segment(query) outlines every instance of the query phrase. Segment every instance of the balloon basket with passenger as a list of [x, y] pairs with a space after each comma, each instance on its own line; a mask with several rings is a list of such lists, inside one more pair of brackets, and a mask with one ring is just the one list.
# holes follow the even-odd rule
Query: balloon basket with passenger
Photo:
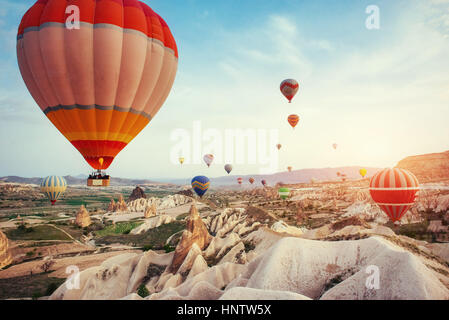
[[110, 176], [100, 170], [97, 170], [97, 171], [90, 174], [87, 180], [87, 186], [92, 187], [108, 187], [110, 184]]

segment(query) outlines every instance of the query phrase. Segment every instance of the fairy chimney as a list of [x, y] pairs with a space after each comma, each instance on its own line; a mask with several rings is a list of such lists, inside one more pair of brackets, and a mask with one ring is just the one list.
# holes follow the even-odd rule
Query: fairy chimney
[[144, 216], [145, 218], [149, 218], [157, 215], [157, 208], [155, 203], [154, 202], [151, 206], [147, 206], [145, 210]]
[[5, 234], [0, 231], [0, 269], [9, 265], [12, 263], [12, 259], [11, 255], [9, 251], [8, 240]]
[[212, 237], [209, 233], [196, 208], [195, 203], [193, 203], [190, 210], [190, 214], [187, 220], [187, 228], [183, 233], [180, 241], [176, 248], [172, 262], [170, 266], [169, 271], [175, 274], [183, 262], [188, 253], [195, 243], [200, 249], [200, 250], [204, 250], [209, 244], [212, 239]]
[[90, 226], [92, 222], [91, 221], [90, 216], [87, 210], [84, 205], [82, 205], [77, 213], [76, 219], [75, 220], [75, 224], [83, 228], [86, 227]]

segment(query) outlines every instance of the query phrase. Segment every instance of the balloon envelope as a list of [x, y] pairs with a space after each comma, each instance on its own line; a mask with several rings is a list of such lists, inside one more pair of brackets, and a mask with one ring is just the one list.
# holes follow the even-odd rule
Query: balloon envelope
[[290, 189], [288, 188], [280, 188], [278, 189], [278, 193], [280, 197], [280, 198], [284, 200], [288, 198], [290, 194]]
[[300, 118], [298, 115], [291, 115], [288, 117], [288, 121], [290, 125], [294, 128], [296, 127], [299, 122]]
[[[136, 0], [119, 1], [115, 0], [93, 0], [47, 1], [39, 0], [25, 13], [19, 26], [17, 40], [17, 58], [22, 77], [33, 98], [50, 121], [71, 143], [82, 155], [92, 168], [99, 170], [108, 168], [119, 152], [123, 149], [146, 127], [163, 105], [170, 92], [176, 75], [178, 62], [178, 50], [174, 39], [166, 22], [147, 5]], [[66, 14], [69, 3], [75, 4], [79, 9], [80, 27], [72, 30], [66, 27], [66, 21], [72, 13]]]
[[204, 176], [197, 176], [193, 178], [191, 182], [191, 186], [198, 196], [202, 197], [207, 191], [208, 190], [210, 185], [210, 179]]
[[335, 150], [337, 149], [338, 145], [336, 144], [334, 144], [332, 145]]
[[291, 102], [292, 100], [297, 93], [299, 89], [299, 84], [296, 80], [292, 79], [287, 79], [282, 82], [280, 86], [280, 89], [282, 93], [287, 99], [291, 104]]
[[230, 174], [230, 172], [231, 172], [233, 168], [232, 165], [228, 164], [226, 164], [224, 168], [227, 173]]
[[277, 144], [277, 146], [276, 146], [278, 150], [280, 150], [282, 146], [281, 144]]
[[242, 184], [243, 180], [242, 178], [238, 178], [237, 180], [240, 185]]
[[364, 178], [367, 173], [367, 170], [365, 169], [360, 169], [359, 171], [360, 175]]
[[292, 171], [292, 167], [290, 166], [287, 168], [290, 173]]
[[56, 202], [62, 195], [66, 190], [67, 188], [67, 184], [66, 180], [62, 177], [58, 176], [48, 176], [42, 180], [40, 187], [41, 192], [42, 192], [47, 195], [53, 206]]
[[262, 180], [261, 182], [263, 186], [266, 186], [267, 184], [266, 180]]
[[180, 156], [179, 161], [181, 165], [185, 162], [185, 158], [181, 157]]
[[254, 178], [250, 178], [249, 181], [252, 185], [255, 181], [255, 179]]
[[385, 169], [377, 173], [371, 178], [370, 183], [369, 190], [372, 198], [388, 216], [392, 222], [398, 222], [403, 216], [411, 207], [415, 202], [417, 193], [419, 190], [419, 183], [416, 177], [410, 172], [406, 170], [398, 168], [392, 169]]
[[210, 154], [206, 154], [203, 158], [204, 162], [206, 163], [209, 168], [212, 163], [214, 159], [214, 155]]

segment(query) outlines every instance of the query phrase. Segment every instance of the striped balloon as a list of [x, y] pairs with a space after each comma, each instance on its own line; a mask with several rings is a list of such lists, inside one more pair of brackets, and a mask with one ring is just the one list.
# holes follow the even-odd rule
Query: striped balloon
[[210, 179], [204, 176], [197, 176], [192, 179], [191, 184], [193, 189], [199, 197], [201, 197], [206, 193], [210, 186]]
[[267, 183], [265, 179], [264, 178], [261, 182], [264, 187], [268, 184]]
[[243, 182], [243, 180], [241, 177], [237, 179], [237, 180], [240, 186]]
[[292, 79], [287, 79], [282, 82], [280, 86], [280, 89], [282, 93], [289, 101], [290, 104], [292, 100], [297, 93], [299, 89], [299, 84], [296, 80]]
[[41, 192], [42, 192], [47, 195], [53, 206], [56, 202], [62, 195], [66, 190], [67, 188], [67, 184], [66, 180], [62, 177], [56, 176], [48, 176], [42, 180], [40, 187]]
[[411, 207], [414, 203], [419, 189], [419, 183], [416, 177], [410, 172], [406, 170], [398, 168], [392, 169], [385, 169], [377, 173], [371, 178], [369, 190], [372, 198], [389, 217], [392, 222], [398, 222], [403, 216]]
[[288, 199], [288, 198], [290, 195], [290, 189], [288, 188], [279, 188], [278, 191], [278, 193], [281, 199], [284, 200]]
[[[24, 14], [18, 30], [17, 43], [17, 55], [19, 67], [25, 83], [32, 96], [41, 109], [53, 124], [71, 143], [95, 170], [107, 169], [119, 152], [133, 140], [159, 111], [169, 94], [176, 76], [178, 61], [178, 50], [174, 39], [166, 22], [145, 3], [135, 0], [39, 0]], [[77, 18], [75, 13], [79, 13], [79, 25], [69, 23]]]
[[288, 121], [290, 125], [294, 128], [296, 127], [299, 122], [300, 118], [298, 115], [294, 114], [288, 117]]

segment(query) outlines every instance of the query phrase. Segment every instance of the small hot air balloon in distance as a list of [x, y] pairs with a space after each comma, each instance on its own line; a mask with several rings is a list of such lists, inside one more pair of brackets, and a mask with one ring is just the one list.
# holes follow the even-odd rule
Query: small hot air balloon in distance
[[413, 205], [415, 203], [417, 194], [419, 190], [419, 183], [416, 177], [410, 172], [404, 169], [398, 168], [391, 169], [384, 169], [377, 173], [371, 178], [370, 183], [369, 190], [372, 198], [377, 204], [388, 216], [393, 223], [398, 224], [401, 219], [404, 215]]
[[278, 150], [280, 150], [282, 146], [281, 144], [277, 144], [276, 146]]
[[290, 104], [292, 100], [297, 93], [299, 89], [299, 84], [296, 80], [292, 79], [287, 79], [282, 82], [280, 86], [280, 89], [282, 93], [287, 99], [289, 102]]
[[293, 130], [297, 125], [299, 123], [300, 117], [298, 115], [294, 114], [293, 114], [289, 116], [288, 117], [288, 123], [292, 126]]
[[181, 157], [180, 156], [179, 161], [182, 166], [185, 161], [185, 158], [183, 157]]
[[283, 200], [289, 199], [288, 198], [290, 194], [290, 189], [288, 188], [286, 188], [282, 187], [284, 188], [279, 188], [278, 191], [279, 197]]
[[337, 172], [337, 176], [340, 177], [341, 175], [341, 173], [339, 172]]
[[[25, 13], [18, 28], [17, 41], [17, 56], [20, 72], [28, 90], [42, 111], [56, 128], [60, 131], [81, 154], [87, 162], [97, 173], [88, 180], [88, 185], [103, 186], [109, 185], [109, 177], [100, 171], [108, 169], [115, 158], [154, 118], [168, 97], [176, 77], [178, 62], [178, 49], [174, 38], [166, 22], [146, 4], [137, 0], [121, 1], [85, 1], [39, 0]], [[66, 12], [68, 4], [76, 4], [80, 12], [78, 30], [70, 30], [62, 27], [71, 13]]]
[[229, 175], [230, 173], [233, 169], [232, 165], [228, 164], [227, 163], [224, 167], [225, 170]]
[[251, 183], [252, 185], [255, 181], [255, 179], [253, 178], [249, 178], [250, 185]]
[[290, 166], [287, 168], [290, 173], [292, 171], [292, 167]]
[[237, 181], [240, 186], [243, 182], [243, 179], [240, 177], [236, 179], [238, 180]]
[[338, 144], [334, 143], [332, 146], [334, 150], [336, 150], [338, 146]]
[[366, 175], [367, 173], [367, 170], [363, 168], [359, 170], [359, 172], [363, 179]]
[[67, 184], [66, 180], [62, 177], [56, 176], [48, 176], [42, 180], [40, 187], [41, 192], [47, 195], [47, 196], [51, 202], [52, 205], [55, 205], [56, 201], [60, 198], [67, 188]]
[[264, 187], [267, 185], [267, 182], [264, 178], [261, 182]]
[[205, 154], [207, 155], [204, 155], [203, 159], [205, 163], [206, 163], [209, 168], [212, 163], [214, 159], [214, 155], [210, 154]]
[[210, 186], [210, 179], [204, 176], [197, 176], [192, 179], [191, 184], [192, 187], [195, 192], [200, 198], [206, 193]]

